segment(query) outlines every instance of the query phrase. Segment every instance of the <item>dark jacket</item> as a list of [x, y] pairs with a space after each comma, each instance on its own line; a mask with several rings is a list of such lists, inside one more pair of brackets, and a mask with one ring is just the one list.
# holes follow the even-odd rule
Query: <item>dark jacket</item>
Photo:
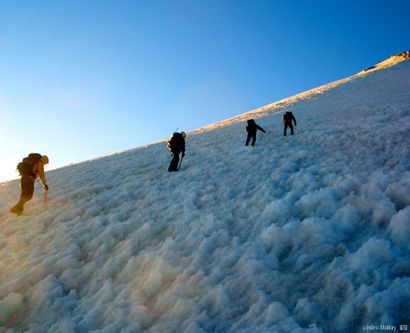
[[248, 125], [246, 126], [246, 130], [247, 134], [251, 136], [255, 136], [257, 130], [260, 130], [265, 133], [265, 130], [263, 128], [256, 124], [256, 122], [252, 119], [251, 119], [247, 121]]
[[292, 125], [292, 120], [295, 126], [296, 126], [296, 120], [292, 112], [288, 111], [283, 115], [282, 120], [282, 122], [286, 125]]

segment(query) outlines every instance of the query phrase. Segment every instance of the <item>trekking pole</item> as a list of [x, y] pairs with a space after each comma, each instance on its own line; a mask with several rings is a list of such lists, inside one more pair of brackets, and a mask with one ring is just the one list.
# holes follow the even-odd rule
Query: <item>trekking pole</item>
[[47, 208], [48, 197], [47, 193], [48, 191], [43, 189], [43, 205], [45, 208], [46, 210]]
[[260, 137], [259, 144], [261, 142], [263, 137], [264, 137], [265, 133], [263, 133]]
[[178, 170], [179, 171], [182, 163], [183, 157], [182, 155], [177, 171]]

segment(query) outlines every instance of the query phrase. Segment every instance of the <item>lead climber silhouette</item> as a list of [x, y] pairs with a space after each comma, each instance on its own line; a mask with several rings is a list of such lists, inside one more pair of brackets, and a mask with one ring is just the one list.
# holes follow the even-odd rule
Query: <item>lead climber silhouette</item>
[[296, 124], [297, 126], [296, 120], [292, 112], [288, 111], [286, 111], [286, 112], [282, 117], [282, 121], [284, 125], [284, 136], [286, 136], [287, 132], [287, 128], [290, 127], [291, 131], [291, 135], [294, 135], [294, 131], [293, 124], [292, 124], [293, 122], [296, 128]]
[[17, 165], [17, 169], [21, 175], [20, 184], [20, 198], [18, 203], [10, 209], [10, 212], [14, 213], [18, 215], [22, 215], [24, 208], [24, 204], [28, 201], [32, 199], [34, 191], [34, 184], [36, 179], [40, 178], [44, 191], [48, 191], [48, 186], [46, 182], [44, 169], [44, 165], [49, 163], [49, 160], [47, 156], [36, 153], [31, 153], [26, 157]]
[[256, 124], [257, 123], [253, 120], [255, 119], [251, 119], [247, 121], [246, 132], [247, 133], [246, 146], [248, 146], [251, 139], [252, 139], [251, 145], [253, 146], [255, 145], [256, 137], [256, 133], [258, 129], [264, 133], [266, 133], [266, 132], [263, 128]]
[[181, 161], [182, 163], [182, 159], [185, 155], [185, 140], [186, 136], [185, 132], [181, 131], [183, 132], [175, 132], [171, 138], [168, 142], [167, 146], [171, 153], [173, 157], [170, 163], [168, 170], [170, 172], [175, 171], [179, 171], [180, 165], [178, 165], [179, 163], [179, 155], [182, 151], [182, 156]]

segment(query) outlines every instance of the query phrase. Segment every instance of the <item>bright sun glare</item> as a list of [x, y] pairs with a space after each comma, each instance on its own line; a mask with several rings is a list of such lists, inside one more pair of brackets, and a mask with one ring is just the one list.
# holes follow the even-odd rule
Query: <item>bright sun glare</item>
[[5, 162], [7, 163], [1, 163], [0, 166], [0, 183], [3, 182], [14, 179], [18, 178], [18, 174], [16, 172], [16, 165], [15, 165], [8, 161]]

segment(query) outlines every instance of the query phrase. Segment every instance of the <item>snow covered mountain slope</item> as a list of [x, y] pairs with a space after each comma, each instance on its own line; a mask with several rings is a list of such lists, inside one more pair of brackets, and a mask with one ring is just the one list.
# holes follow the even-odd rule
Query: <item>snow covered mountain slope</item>
[[[187, 153], [179, 173], [167, 173], [170, 157], [163, 142], [52, 171], [46, 174], [50, 186], [49, 201], [46, 207], [41, 201], [41, 192], [37, 185], [35, 198], [25, 206], [27, 215], [17, 218], [7, 212], [18, 197], [18, 181], [0, 184], [0, 332], [299, 332], [355, 332], [387, 325], [410, 324], [410, 61], [403, 61], [389, 67], [370, 71], [279, 102], [192, 133], [187, 139]], [[267, 131], [267, 135], [259, 135], [256, 147], [245, 147], [245, 120], [253, 116]], [[280, 117], [285, 108], [292, 108], [298, 122], [296, 135], [283, 137]]]

